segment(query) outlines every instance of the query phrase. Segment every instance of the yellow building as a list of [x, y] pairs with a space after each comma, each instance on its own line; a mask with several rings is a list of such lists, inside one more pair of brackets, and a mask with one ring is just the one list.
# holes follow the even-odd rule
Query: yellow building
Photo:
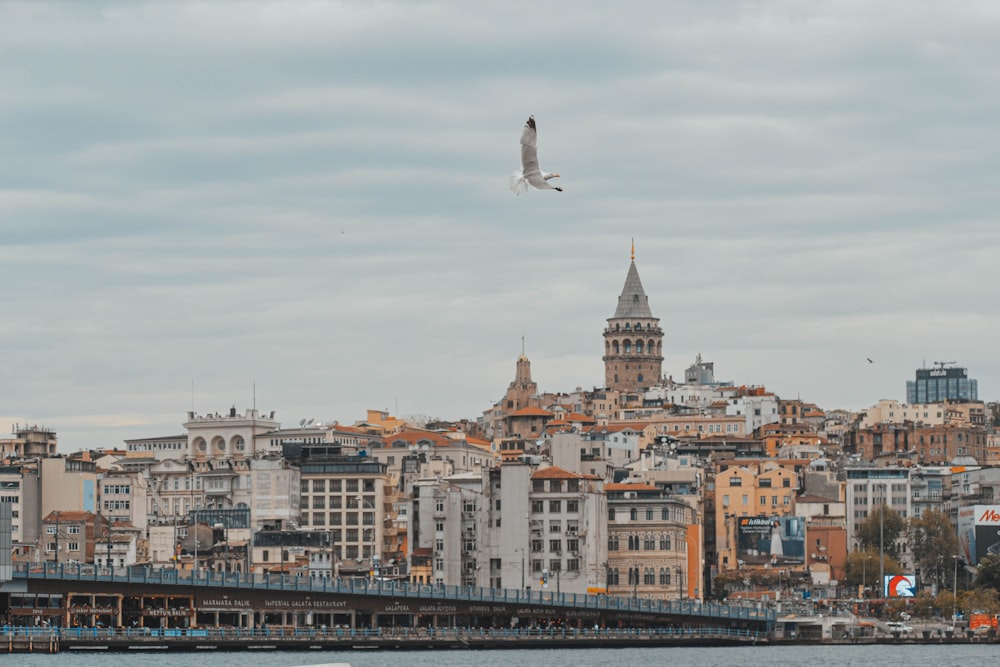
[[799, 484], [798, 468], [804, 464], [801, 460], [724, 461], [715, 477], [715, 510], [716, 540], [719, 572], [738, 569], [740, 559], [737, 546], [740, 518], [786, 516], [794, 514], [796, 496]]

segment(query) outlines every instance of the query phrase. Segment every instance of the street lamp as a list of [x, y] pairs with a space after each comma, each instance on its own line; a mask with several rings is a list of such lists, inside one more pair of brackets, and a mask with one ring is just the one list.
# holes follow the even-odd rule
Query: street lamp
[[952, 557], [954, 561], [953, 580], [953, 604], [952, 623], [951, 628], [954, 633], [957, 614], [957, 573], [958, 555], [953, 555]]
[[866, 571], [867, 563], [872, 557], [867, 555], [863, 560], [863, 566], [862, 589], [862, 598], [866, 597], [864, 594], [867, 588], [866, 577]]
[[880, 512], [880, 552], [879, 550], [880, 559], [879, 599], [884, 598], [884, 583], [885, 579], [884, 574], [884, 519], [886, 507], [885, 498], [887, 494], [887, 484], [884, 483], [879, 485], [883, 491]]

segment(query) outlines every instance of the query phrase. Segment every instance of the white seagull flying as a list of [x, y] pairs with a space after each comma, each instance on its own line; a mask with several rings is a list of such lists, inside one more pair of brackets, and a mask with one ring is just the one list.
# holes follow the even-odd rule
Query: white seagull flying
[[535, 121], [532, 114], [526, 122], [521, 137], [521, 169], [511, 175], [509, 183], [511, 191], [518, 196], [527, 191], [529, 185], [535, 189], [544, 190], [552, 189], [561, 192], [563, 188], [549, 184], [549, 179], [560, 177], [558, 173], [542, 172], [539, 167], [537, 155], [537, 133]]

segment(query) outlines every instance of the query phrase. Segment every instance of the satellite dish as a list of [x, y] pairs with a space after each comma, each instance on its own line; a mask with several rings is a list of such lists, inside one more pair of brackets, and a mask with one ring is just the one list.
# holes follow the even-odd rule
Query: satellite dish
[[300, 427], [304, 426], [307, 420], [305, 419], [301, 419], [299, 423]]

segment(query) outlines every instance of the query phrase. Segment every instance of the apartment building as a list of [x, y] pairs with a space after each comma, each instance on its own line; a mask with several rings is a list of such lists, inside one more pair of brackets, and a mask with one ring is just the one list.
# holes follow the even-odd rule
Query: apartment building
[[643, 483], [612, 483], [605, 486], [608, 510], [608, 534], [606, 588], [609, 595], [669, 600], [699, 598], [704, 590], [700, 582], [702, 534], [697, 512], [679, 499], [668, 495], [657, 487]]

